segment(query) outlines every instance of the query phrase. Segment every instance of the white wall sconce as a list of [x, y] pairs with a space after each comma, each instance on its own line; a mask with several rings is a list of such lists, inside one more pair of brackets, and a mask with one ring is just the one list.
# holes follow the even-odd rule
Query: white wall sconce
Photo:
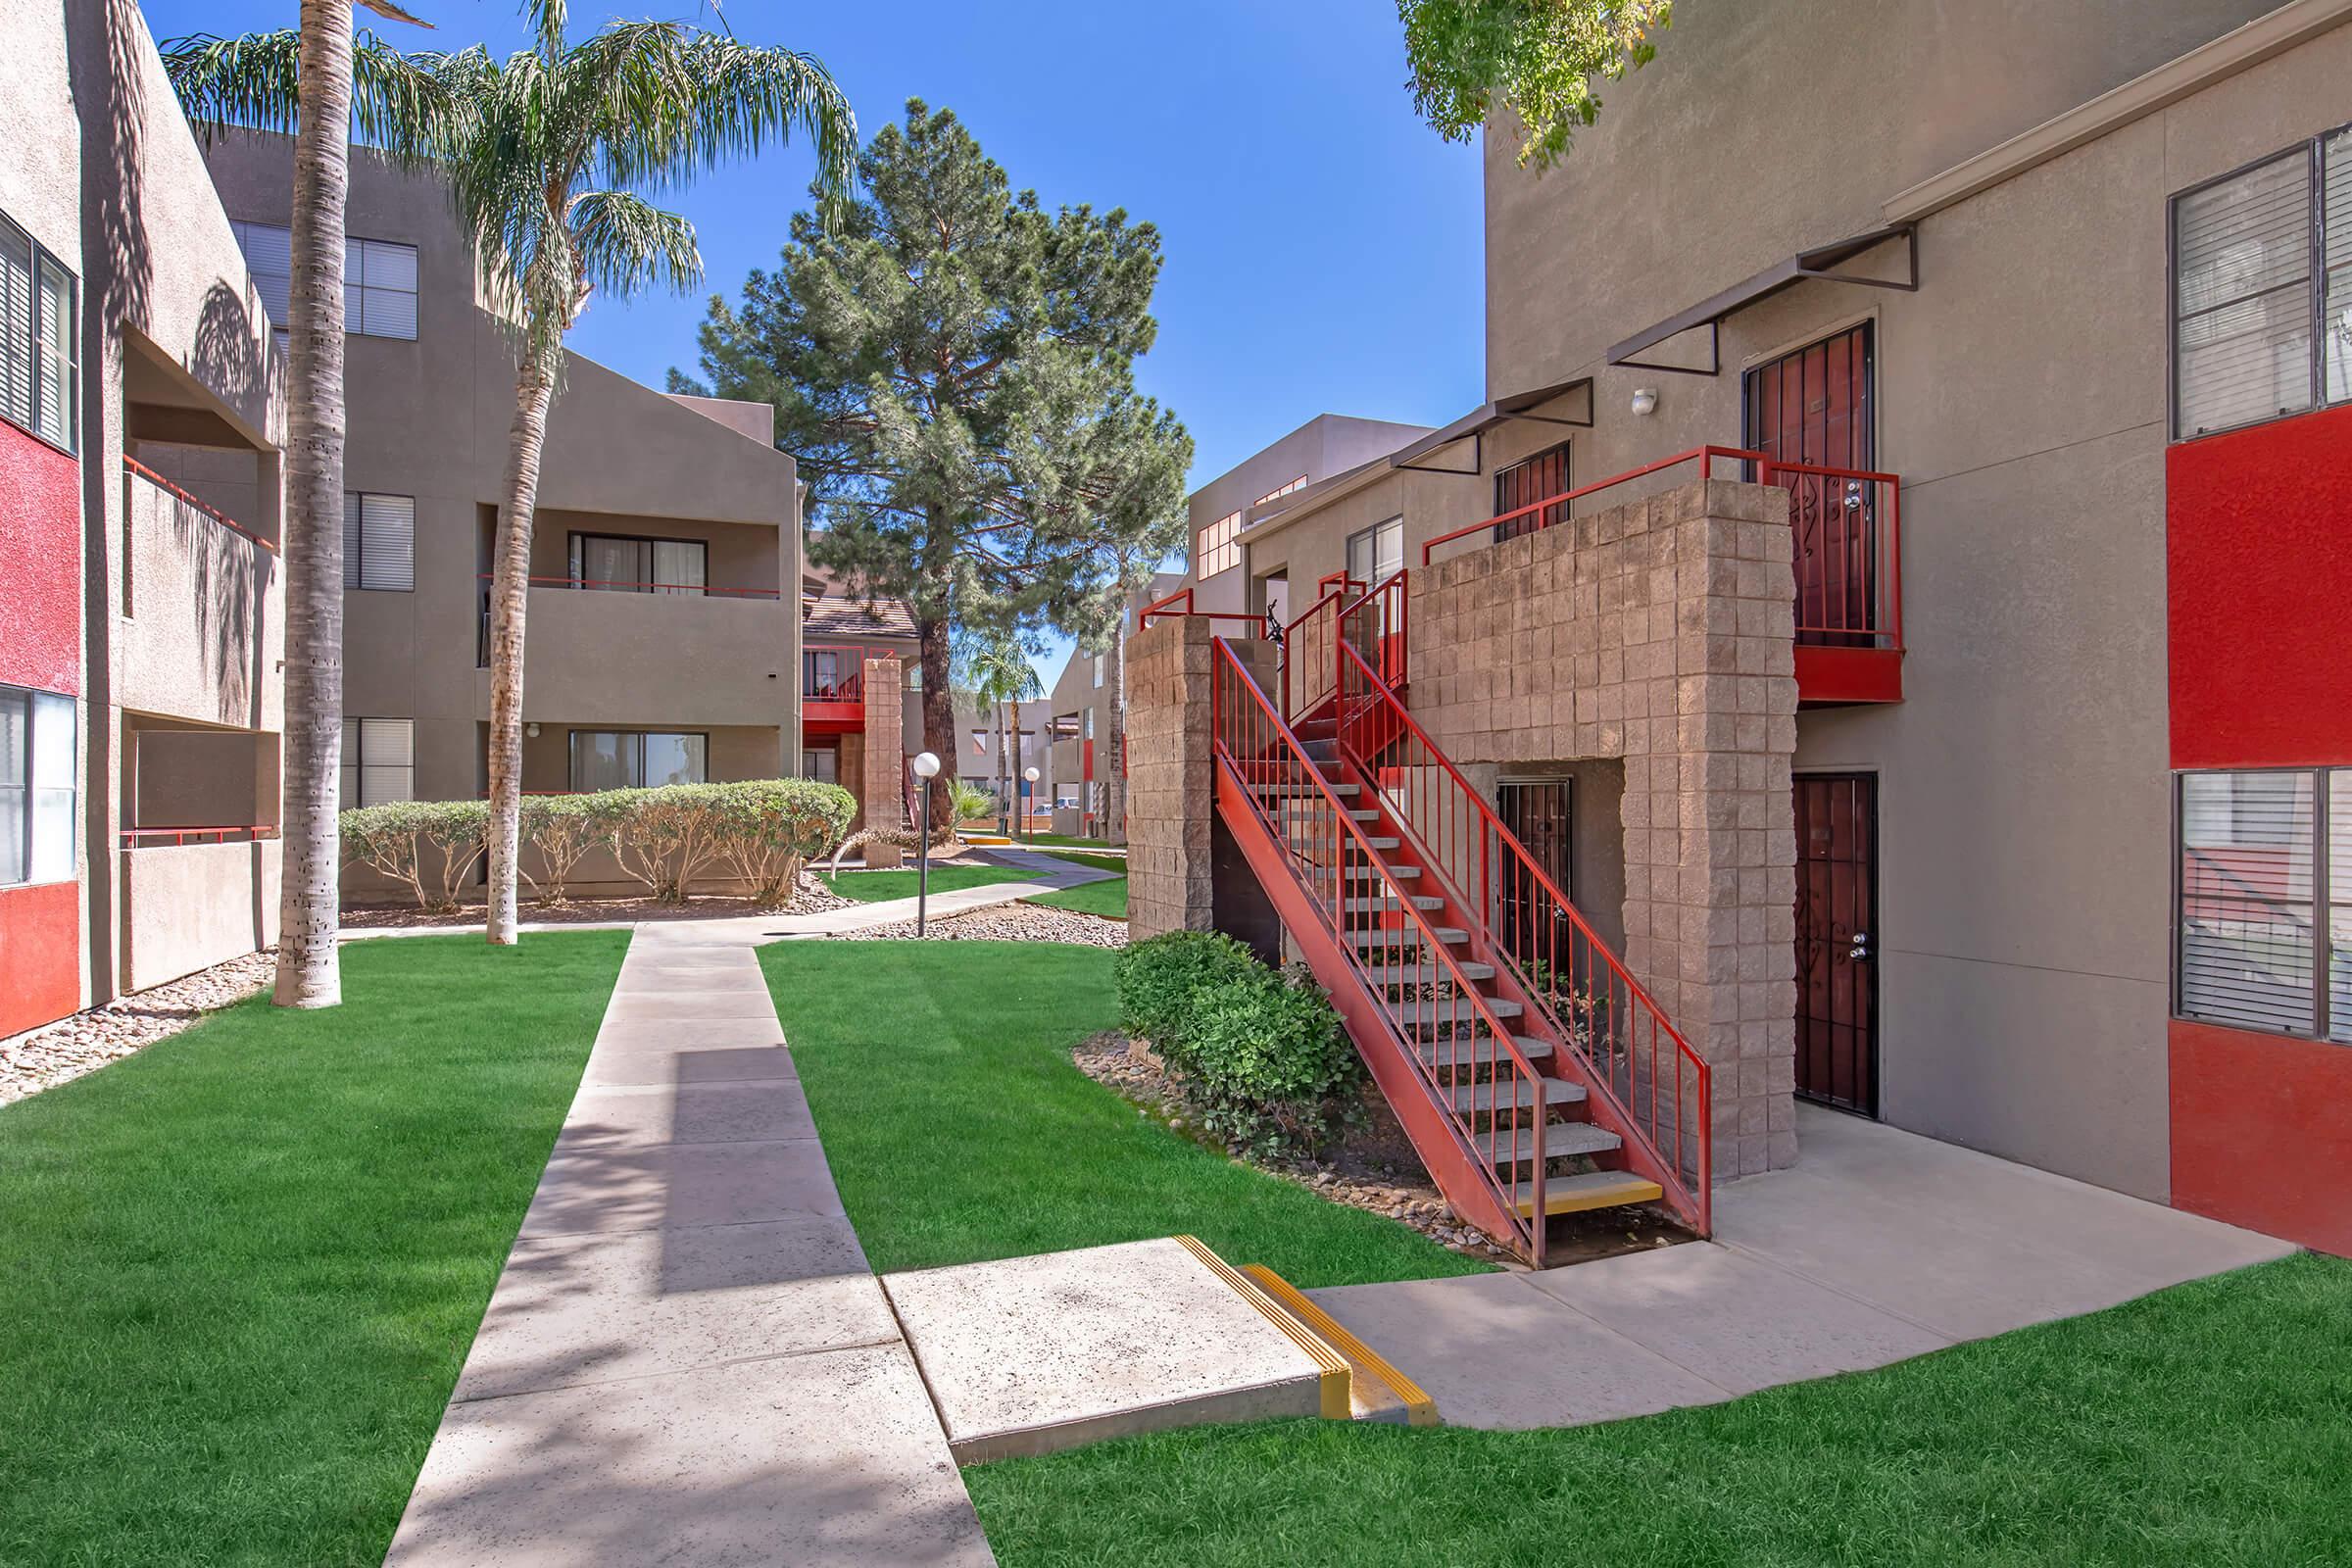
[[1659, 394], [1655, 388], [1639, 388], [1633, 394], [1631, 401], [1631, 412], [1638, 416], [1647, 416], [1653, 414], [1658, 406]]
[[539, 738], [540, 732], [540, 727], [538, 723], [533, 722], [525, 724], [525, 733], [528, 738], [533, 739]]

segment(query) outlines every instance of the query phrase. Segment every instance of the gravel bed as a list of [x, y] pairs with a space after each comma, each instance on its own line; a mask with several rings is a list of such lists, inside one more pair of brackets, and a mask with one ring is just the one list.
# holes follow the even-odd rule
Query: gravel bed
[[[1127, 946], [1127, 923], [1069, 910], [1015, 902], [928, 920], [926, 940], [974, 941], [1035, 941], [1068, 943], [1115, 949]], [[835, 940], [913, 940], [916, 934], [912, 921], [833, 934]]]
[[269, 986], [274, 973], [274, 949], [247, 955], [158, 987], [119, 999], [100, 1007], [78, 1013], [0, 1046], [0, 1105], [18, 1101], [107, 1065], [189, 1027], [205, 1014], [236, 1003]]

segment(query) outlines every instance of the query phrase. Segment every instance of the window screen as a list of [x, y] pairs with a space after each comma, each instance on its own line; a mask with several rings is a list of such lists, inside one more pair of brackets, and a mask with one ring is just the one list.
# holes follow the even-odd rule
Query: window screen
[[[1565, 494], [1570, 487], [1570, 447], [1565, 443], [1498, 470], [1495, 475], [1495, 516], [1502, 517], [1554, 496]], [[1496, 543], [1565, 521], [1570, 505], [1562, 503], [1519, 514], [1495, 525], [1494, 536]]]
[[[418, 255], [414, 245], [347, 236], [344, 270], [345, 328], [347, 333], [415, 340], [417, 334]], [[288, 226], [236, 220], [230, 223], [260, 299], [272, 323], [282, 330], [290, 323], [291, 235]]]
[[2323, 263], [2325, 270], [2323, 313], [2325, 395], [2330, 403], [2352, 397], [2352, 128], [2329, 135], [2322, 144], [2323, 190], [2324, 194]]
[[414, 587], [415, 502], [411, 497], [347, 492], [344, 524], [343, 586], [348, 589], [411, 591]]
[[2317, 774], [2278, 771], [2187, 774], [2181, 778], [2179, 937], [2179, 1005], [2183, 1016], [2248, 1028], [2299, 1034], [2314, 1033], [2316, 1022], [2315, 954]]
[[27, 233], [0, 218], [0, 416], [27, 429], [33, 424], [33, 246]]
[[340, 782], [341, 805], [345, 808], [372, 806], [414, 799], [414, 724], [409, 718], [354, 717], [344, 719]]
[[2177, 434], [2187, 437], [2309, 409], [2313, 403], [2312, 154], [2308, 145], [2177, 199], [2174, 215], [2177, 410]]
[[78, 446], [78, 303], [76, 279], [58, 260], [40, 248], [24, 229], [0, 216], [0, 416], [72, 452]]

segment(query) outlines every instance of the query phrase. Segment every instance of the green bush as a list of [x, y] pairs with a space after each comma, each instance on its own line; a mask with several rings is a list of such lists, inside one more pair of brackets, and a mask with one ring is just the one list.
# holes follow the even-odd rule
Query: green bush
[[1187, 1030], [1196, 1013], [1195, 991], [1235, 983], [1264, 968], [1245, 945], [1217, 932], [1171, 931], [1129, 946], [1116, 956], [1113, 968], [1123, 1028], [1131, 1035], [1149, 1042], [1164, 1060], [1182, 1072], [1189, 1065]]
[[841, 839], [857, 810], [855, 799], [842, 786], [807, 779], [778, 779], [710, 786], [717, 792], [711, 804], [717, 819], [718, 857], [745, 886], [755, 905], [765, 906], [787, 903], [805, 865]]
[[1184, 1091], [1212, 1133], [1271, 1152], [1296, 1144], [1314, 1146], [1330, 1138], [1353, 1102], [1350, 1093], [1361, 1081], [1362, 1066], [1324, 992], [1309, 980], [1287, 979], [1258, 965], [1250, 975], [1196, 991], [1186, 1035], [1189, 1065]]
[[434, 913], [458, 907], [458, 891], [468, 882], [486, 848], [487, 805], [480, 801], [431, 802], [407, 801], [346, 809], [339, 813], [338, 827], [346, 858], [411, 886], [419, 906]]

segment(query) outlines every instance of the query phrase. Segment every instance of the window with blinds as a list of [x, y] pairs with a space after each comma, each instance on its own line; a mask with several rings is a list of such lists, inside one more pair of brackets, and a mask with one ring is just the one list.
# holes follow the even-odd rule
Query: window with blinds
[[[418, 255], [414, 245], [349, 236], [346, 241], [344, 272], [345, 327], [347, 333], [415, 340], [417, 334]], [[291, 248], [289, 227], [232, 220], [231, 227], [266, 312], [281, 331], [290, 321]]]
[[700, 733], [574, 730], [570, 732], [570, 788], [576, 792], [708, 782], [708, 736]]
[[413, 591], [414, 585], [415, 501], [410, 497], [347, 491], [343, 534], [343, 586], [347, 589], [386, 591]]
[[2183, 439], [2288, 416], [2352, 397], [2352, 132], [2338, 130], [2175, 197], [2172, 207], [2174, 351], [2174, 436]]
[[12, 220], [0, 216], [0, 416], [70, 452], [78, 448], [78, 287], [76, 277]]
[[2177, 935], [2177, 1009], [2182, 1017], [2242, 1028], [2352, 1043], [2352, 769], [2184, 773], [2180, 779]]
[[414, 800], [414, 720], [407, 718], [348, 717], [343, 720], [340, 796], [343, 808]]
[[1240, 564], [1241, 553], [1238, 539], [1243, 514], [1235, 512], [1216, 520], [1199, 532], [1195, 562], [1195, 577], [1201, 581]]
[[0, 885], [69, 881], [74, 874], [77, 806], [75, 702], [70, 696], [0, 685]]

